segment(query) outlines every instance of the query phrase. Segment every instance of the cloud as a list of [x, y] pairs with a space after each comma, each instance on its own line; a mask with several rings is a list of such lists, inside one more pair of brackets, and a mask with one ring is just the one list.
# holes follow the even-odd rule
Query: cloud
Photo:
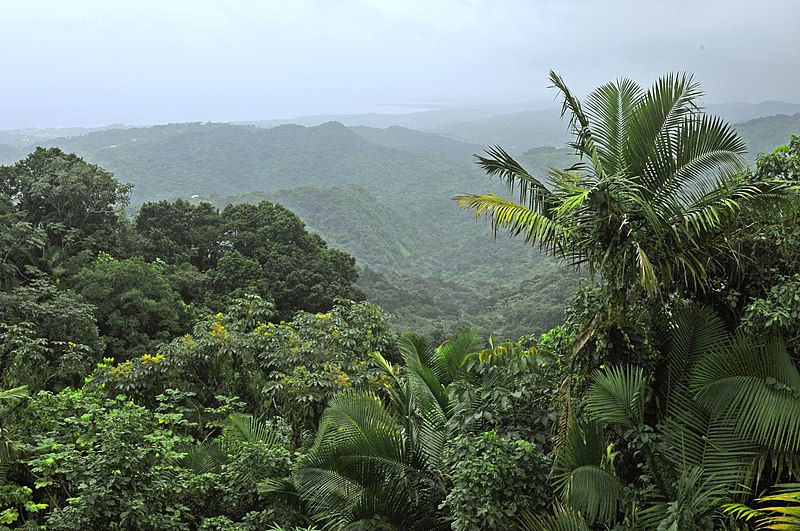
[[517, 101], [552, 96], [546, 89], [548, 69], [558, 70], [579, 95], [610, 79], [626, 76], [645, 84], [669, 70], [693, 70], [713, 101], [778, 99], [795, 100], [799, 74], [794, 64], [800, 38], [793, 25], [800, 17], [800, 4], [790, 0], [776, 0], [753, 3], [636, 0], [508, 1], [474, 0], [325, 0], [153, 1], [129, 0], [101, 1], [5, 1], [0, 28], [0, 45], [6, 51], [3, 64], [7, 81], [0, 90], [0, 128], [26, 125], [80, 125], [116, 122], [143, 123], [196, 120], [242, 120], [325, 112], [377, 111], [382, 103], [445, 100]]

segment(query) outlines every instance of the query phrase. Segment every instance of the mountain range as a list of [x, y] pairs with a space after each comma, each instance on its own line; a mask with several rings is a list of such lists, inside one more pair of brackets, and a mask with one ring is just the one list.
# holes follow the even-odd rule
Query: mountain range
[[[53, 138], [54, 130], [0, 132], [0, 164], [22, 159], [35, 145], [56, 146], [114, 172], [119, 181], [134, 183], [133, 203], [178, 198], [209, 201], [220, 207], [236, 202], [268, 200], [283, 203], [334, 246], [350, 251], [363, 271], [361, 283], [369, 298], [392, 312], [399, 326], [443, 336], [464, 325], [507, 336], [546, 330], [559, 320], [565, 294], [571, 292], [578, 278], [518, 241], [502, 235], [495, 239], [487, 225], [458, 210], [451, 198], [461, 193], [504, 192], [500, 182], [487, 180], [472, 159], [488, 145], [499, 144], [515, 155], [532, 174], [543, 174], [550, 167], [569, 167], [575, 160], [569, 149], [561, 148], [566, 138], [566, 124], [560, 120], [559, 111], [540, 102], [523, 107], [505, 106], [443, 109], [399, 115], [361, 115], [338, 117], [309, 117], [300, 121], [311, 126], [260, 122], [245, 124], [198, 123], [68, 130], [69, 136]], [[711, 112], [746, 119], [768, 111], [795, 113], [756, 117], [734, 125], [750, 147], [749, 158], [787, 142], [791, 133], [800, 133], [800, 106], [782, 103], [708, 105]], [[338, 121], [309, 125], [322, 118], [339, 118], [351, 126]]]

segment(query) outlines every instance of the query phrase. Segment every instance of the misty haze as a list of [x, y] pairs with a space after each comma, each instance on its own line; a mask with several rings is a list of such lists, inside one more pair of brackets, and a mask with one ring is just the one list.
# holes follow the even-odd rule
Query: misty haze
[[799, 5], [788, 0], [757, 3], [515, 0], [172, 1], [4, 0], [0, 6], [4, 77], [0, 100], [0, 529], [325, 531], [800, 529], [800, 130]]

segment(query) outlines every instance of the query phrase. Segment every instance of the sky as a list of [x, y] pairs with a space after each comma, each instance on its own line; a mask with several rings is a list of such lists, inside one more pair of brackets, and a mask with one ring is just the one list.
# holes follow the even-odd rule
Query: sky
[[556, 70], [576, 94], [584, 95], [600, 84], [625, 76], [647, 85], [666, 71], [690, 71], [702, 83], [708, 102], [783, 100], [800, 104], [800, 1], [789, 0], [305, 0], [0, 0], [0, 129], [105, 125], [115, 123], [134, 125], [195, 121], [243, 121], [312, 115], [372, 112], [404, 112], [430, 104], [509, 103], [555, 97], [548, 87], [548, 71]]

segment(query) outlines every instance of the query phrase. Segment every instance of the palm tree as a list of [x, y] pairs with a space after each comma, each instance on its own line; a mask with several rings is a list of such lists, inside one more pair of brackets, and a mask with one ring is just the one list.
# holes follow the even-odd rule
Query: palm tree
[[724, 237], [724, 230], [744, 207], [766, 203], [788, 204], [786, 182], [748, 175], [744, 170], [745, 145], [736, 132], [722, 120], [704, 115], [697, 103], [703, 92], [689, 74], [670, 74], [659, 79], [647, 92], [632, 80], [622, 79], [602, 86], [592, 92], [582, 105], [556, 73], [549, 73], [553, 85], [563, 96], [562, 116], [568, 113], [573, 140], [569, 145], [575, 149], [581, 160], [567, 171], [551, 169], [545, 181], [532, 176], [499, 145], [491, 148], [476, 161], [491, 176], [503, 178], [511, 191], [518, 190], [519, 203], [491, 194], [457, 196], [460, 207], [490, 218], [495, 231], [505, 229], [554, 256], [566, 258], [573, 266], [587, 266], [592, 274], [598, 273], [624, 300], [628, 290], [638, 285], [650, 296], [674, 287], [694, 291], [706, 289], [720, 251], [734, 252]]
[[[597, 424], [605, 425], [621, 440], [641, 446], [643, 461], [663, 500], [634, 516], [639, 528], [691, 528], [694, 522], [708, 521], [724, 501], [732, 501], [743, 486], [766, 485], [782, 474], [800, 478], [800, 375], [780, 339], [768, 338], [756, 341], [741, 334], [730, 334], [717, 314], [704, 306], [692, 305], [676, 313], [672, 326], [660, 338], [665, 362], [650, 394], [644, 370], [636, 367], [609, 367], [597, 371], [586, 396], [585, 411], [590, 423], [581, 429], [575, 421], [558, 451], [554, 467], [554, 479], [565, 505], [594, 521], [615, 522], [622, 498], [623, 482], [616, 477], [615, 457]], [[647, 418], [648, 402], [656, 409], [655, 418]], [[733, 514], [748, 514], [744, 509]]]
[[314, 445], [296, 464], [287, 490], [294, 490], [306, 506], [313, 520], [325, 524], [325, 529], [382, 529], [429, 530], [450, 528], [439, 509], [446, 494], [445, 477], [440, 469], [442, 452], [452, 433], [447, 421], [455, 414], [458, 404], [448, 393], [451, 384], [470, 377], [466, 364], [468, 357], [480, 350], [477, 336], [471, 332], [465, 332], [436, 349], [431, 349], [418, 336], [404, 335], [399, 345], [405, 361], [402, 374], [377, 353], [372, 356], [390, 380], [388, 405], [372, 392], [354, 392], [341, 394], [330, 402], [323, 415]]

